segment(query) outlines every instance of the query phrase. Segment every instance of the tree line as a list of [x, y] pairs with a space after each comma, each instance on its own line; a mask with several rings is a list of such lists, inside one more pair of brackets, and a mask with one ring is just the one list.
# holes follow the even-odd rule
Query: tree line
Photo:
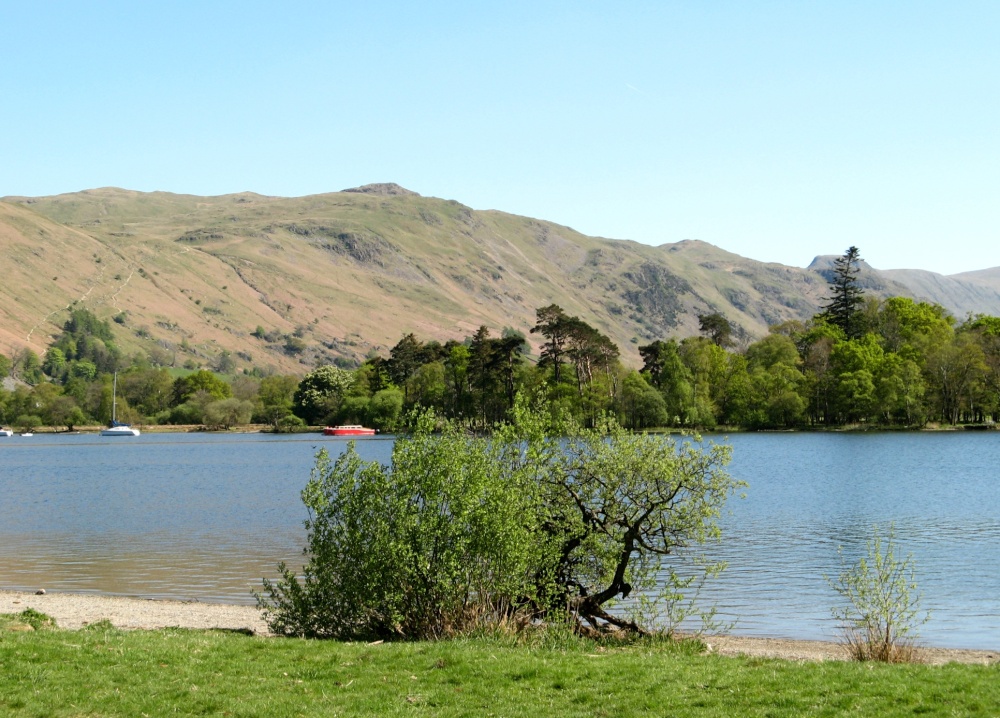
[[119, 372], [118, 418], [144, 424], [199, 424], [221, 429], [252, 422], [290, 430], [306, 425], [361, 423], [392, 432], [410, 409], [421, 407], [474, 430], [486, 430], [508, 419], [518, 394], [544, 395], [551, 406], [590, 427], [609, 414], [627, 428], [679, 427], [709, 429], [721, 426], [760, 429], [856, 425], [918, 427], [930, 422], [991, 424], [1000, 412], [1000, 318], [973, 314], [958, 322], [943, 306], [902, 297], [882, 299], [864, 295], [858, 283], [860, 252], [853, 246], [835, 262], [825, 307], [808, 321], [791, 321], [770, 327], [767, 337], [741, 344], [726, 317], [718, 313], [701, 315], [699, 335], [664, 339], [637, 346], [643, 365], [632, 369], [622, 362], [618, 346], [598, 329], [554, 304], [537, 309], [531, 333], [541, 339], [537, 360], [531, 361], [526, 335], [506, 327], [495, 337], [485, 325], [463, 340], [423, 341], [409, 332], [385, 355], [372, 355], [356, 369], [325, 365], [301, 377], [236, 375], [227, 380], [206, 368], [180, 376], [166, 367], [152, 365], [148, 357], [123, 357], [115, 345], [111, 326], [82, 308], [73, 311], [63, 330], [41, 359], [26, 349], [0, 359], [0, 376], [13, 375], [24, 381], [12, 391], [0, 390], [0, 423], [65, 427], [110, 421], [112, 372]]
[[150, 357], [141, 355], [125, 357], [116, 345], [110, 323], [99, 319], [86, 309], [75, 309], [42, 358], [26, 348], [16, 351], [10, 357], [0, 354], [0, 378], [12, 376], [20, 380], [12, 390], [0, 389], [0, 423], [28, 430], [43, 426], [72, 430], [79, 426], [110, 423], [113, 399], [112, 378], [118, 372], [117, 414], [120, 421], [137, 424], [195, 424], [221, 429], [256, 422], [277, 425], [283, 417], [290, 417], [293, 425], [302, 425], [291, 413], [292, 397], [299, 383], [298, 377], [277, 375], [262, 377], [237, 375], [228, 380], [208, 369], [180, 372], [154, 365]]
[[313, 423], [321, 417], [345, 421], [387, 421], [412, 407], [421, 406], [480, 430], [505, 420], [518, 393], [542, 391], [550, 403], [589, 426], [608, 413], [628, 428], [683, 427], [707, 429], [724, 426], [758, 429], [856, 425], [916, 427], [929, 423], [994, 423], [1000, 410], [1000, 318], [977, 314], [959, 322], [943, 306], [902, 297], [883, 299], [864, 295], [858, 281], [860, 252], [852, 246], [834, 264], [826, 306], [808, 321], [791, 321], [772, 326], [764, 338], [739, 347], [731, 324], [719, 312], [699, 316], [700, 334], [681, 339], [668, 338], [637, 346], [644, 366], [633, 370], [620, 361], [620, 349], [597, 329], [554, 304], [537, 309], [533, 333], [542, 339], [537, 362], [529, 361], [525, 336], [509, 328], [494, 338], [485, 326], [464, 341], [422, 342], [409, 333], [384, 356], [373, 356], [353, 374], [341, 371], [336, 381], [323, 380], [303, 417]]

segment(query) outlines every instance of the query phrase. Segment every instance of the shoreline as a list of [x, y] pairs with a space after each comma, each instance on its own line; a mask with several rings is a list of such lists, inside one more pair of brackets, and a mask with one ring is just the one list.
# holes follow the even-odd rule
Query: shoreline
[[0, 614], [17, 614], [29, 608], [52, 617], [59, 628], [74, 630], [102, 620], [108, 620], [117, 628], [132, 630], [152, 630], [171, 627], [241, 631], [250, 631], [257, 635], [271, 635], [261, 613], [255, 606], [160, 599], [108, 596], [93, 594], [53, 593], [38, 594], [16, 591], [0, 590]]
[[[752, 429], [734, 426], [718, 426], [713, 428], [687, 429], [672, 427], [654, 427], [637, 433], [661, 434], [667, 436], [688, 434], [692, 432], [705, 435], [753, 434], [841, 433], [944, 433], [973, 431], [978, 432], [1000, 432], [1000, 424], [941, 424], [937, 422], [930, 422], [923, 426], [876, 426], [860, 424], [850, 424], [831, 426], [803, 426], [791, 428], [763, 429]], [[144, 433], [158, 434], [183, 433], [235, 434], [323, 434], [323, 426], [307, 426], [288, 431], [276, 432], [270, 424], [252, 424], [240, 425], [227, 429], [210, 428], [203, 424], [150, 424], [134, 423]], [[101, 425], [82, 425], [74, 427], [73, 431], [46, 426], [33, 429], [34, 435], [98, 435], [105, 427]]]
[[[157, 599], [106, 596], [91, 594], [57, 593], [36, 594], [16, 591], [0, 590], [0, 614], [16, 614], [30, 608], [52, 617], [60, 629], [76, 630], [102, 620], [108, 620], [115, 627], [128, 630], [153, 630], [165, 628], [213, 629], [246, 632], [262, 636], [272, 636], [260, 611], [254, 606]], [[849, 660], [845, 648], [837, 643], [824, 641], [720, 635], [703, 637], [708, 652], [724, 656], [746, 656], [801, 661]], [[1000, 664], [1000, 651], [950, 648], [922, 647], [917, 650], [922, 663], [939, 665], [951, 662], [986, 665]]]

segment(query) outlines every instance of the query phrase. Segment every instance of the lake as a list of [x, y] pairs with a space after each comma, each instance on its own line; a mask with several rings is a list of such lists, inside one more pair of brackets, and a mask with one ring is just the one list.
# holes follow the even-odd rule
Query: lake
[[[725, 542], [708, 549], [712, 558], [728, 561], [729, 567], [702, 595], [702, 602], [717, 605], [722, 619], [736, 621], [733, 634], [828, 639], [837, 637], [830, 610], [839, 600], [825, 579], [841, 571], [839, 548], [851, 563], [863, 553], [873, 524], [894, 524], [902, 554], [913, 553], [924, 607], [931, 610], [931, 621], [921, 628], [922, 641], [928, 645], [1000, 649], [1000, 434], [989, 432], [936, 433], [779, 433], [705, 437], [734, 446], [731, 474], [750, 483], [744, 499], [731, 499], [723, 522]], [[250, 591], [282, 561], [301, 566], [305, 512], [299, 497], [319, 447], [339, 454], [347, 441], [315, 435], [215, 434], [145, 434], [135, 439], [42, 434], [0, 439], [0, 588], [75, 592], [253, 604]], [[388, 461], [393, 439], [380, 437], [357, 442], [362, 457]]]

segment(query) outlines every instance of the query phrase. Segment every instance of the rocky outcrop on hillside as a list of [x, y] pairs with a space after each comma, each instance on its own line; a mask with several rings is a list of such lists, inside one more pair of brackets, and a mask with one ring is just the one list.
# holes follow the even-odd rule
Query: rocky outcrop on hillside
[[374, 183], [342, 190], [342, 192], [367, 194], [381, 196], [411, 196], [420, 197], [418, 193], [407, 189], [395, 183]]
[[[866, 261], [860, 260], [859, 265], [858, 283], [865, 290], [879, 294], [902, 295], [909, 295], [909, 290], [905, 284], [895, 281], [886, 273], [873, 268]], [[825, 281], [830, 282], [834, 276], [834, 263], [840, 255], [820, 255], [815, 257], [806, 269], [818, 273]]]

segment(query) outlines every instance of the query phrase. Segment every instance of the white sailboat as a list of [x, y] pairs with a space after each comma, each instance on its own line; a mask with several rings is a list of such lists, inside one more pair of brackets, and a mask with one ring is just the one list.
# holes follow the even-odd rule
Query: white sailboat
[[114, 373], [112, 419], [111, 426], [101, 431], [101, 436], [139, 436], [141, 432], [139, 429], [134, 428], [127, 424], [117, 422], [116, 415], [117, 373]]

